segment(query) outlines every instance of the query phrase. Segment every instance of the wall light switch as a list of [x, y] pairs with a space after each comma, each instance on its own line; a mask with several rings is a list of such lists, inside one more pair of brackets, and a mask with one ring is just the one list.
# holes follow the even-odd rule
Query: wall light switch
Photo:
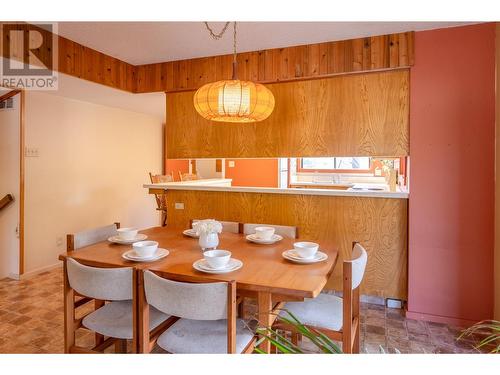
[[25, 157], [37, 157], [39, 156], [39, 152], [38, 148], [32, 147], [25, 147], [25, 154], [24, 152]]
[[235, 167], [235, 161], [229, 161], [228, 163], [228, 167], [233, 168]]
[[184, 208], [184, 203], [180, 203], [176, 202], [175, 205], [175, 209], [179, 210], [183, 210]]

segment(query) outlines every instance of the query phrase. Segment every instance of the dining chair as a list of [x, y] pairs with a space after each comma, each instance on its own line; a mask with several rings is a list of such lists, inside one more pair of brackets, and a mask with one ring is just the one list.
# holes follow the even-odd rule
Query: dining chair
[[168, 174], [164, 175], [159, 174], [153, 175], [150, 171], [149, 173], [151, 181], [151, 183], [166, 183], [173, 182], [174, 180], [174, 176], [173, 171]]
[[[222, 231], [224, 232], [233, 233], [237, 233], [235, 234], [241, 233], [241, 224], [237, 222], [225, 221], [219, 221], [222, 225]], [[190, 220], [190, 227], [193, 228], [193, 225], [197, 222], [201, 220], [199, 219], [194, 219]]]
[[195, 173], [183, 173], [179, 171], [179, 175], [180, 181], [189, 181], [196, 180], [200, 179], [199, 175]]
[[[133, 340], [133, 348], [137, 347], [136, 321], [133, 312], [136, 307], [133, 297], [134, 293], [134, 269], [130, 267], [120, 268], [97, 268], [84, 265], [69, 257], [64, 261], [64, 301], [65, 353], [90, 353], [101, 352], [114, 343], [116, 352], [126, 352], [126, 340]], [[78, 292], [79, 294], [103, 303], [93, 311], [87, 313], [75, 320], [75, 313], [74, 292]], [[102, 339], [95, 342], [95, 346], [90, 349], [75, 345], [75, 333], [80, 328], [85, 328], [99, 334]], [[165, 322], [170, 317], [152, 307], [150, 313], [149, 326], [152, 331]]]
[[[156, 210], [161, 212], [162, 216], [162, 226], [166, 226], [167, 216], [167, 205], [166, 194], [154, 194], [156, 200], [157, 206]], [[164, 183], [173, 182], [174, 180], [173, 171], [169, 174], [165, 175], [153, 175], [150, 171], [149, 173], [150, 179], [152, 184], [159, 183]]]
[[275, 228], [275, 233], [284, 237], [293, 239], [298, 237], [298, 232], [297, 227], [293, 226], [272, 225], [268, 224], [251, 224], [247, 223], [243, 225], [243, 233], [246, 235], [255, 233], [255, 228], [261, 226], [267, 226]]
[[[342, 349], [344, 353], [359, 353], [359, 332], [360, 328], [359, 309], [359, 288], [363, 278], [368, 258], [366, 250], [359, 243], [353, 242], [352, 259], [343, 261], [343, 297], [323, 293], [313, 299], [307, 299], [303, 302], [287, 302], [279, 314], [287, 316], [286, 311], [290, 312], [305, 325], [323, 333], [333, 340], [342, 341]], [[278, 320], [273, 327], [292, 332], [292, 341], [297, 344], [300, 334], [291, 326]]]
[[[82, 231], [72, 234], [67, 234], [67, 252], [71, 252], [90, 245], [107, 240], [110, 236], [116, 235], [116, 231], [120, 228], [120, 222], [115, 222], [114, 224]], [[75, 307], [77, 308], [86, 304], [92, 301], [92, 298], [84, 297], [75, 292]], [[95, 308], [99, 308], [104, 302], [96, 300], [95, 303]], [[99, 341], [103, 338], [98, 338], [99, 334], [96, 334], [96, 340]]]
[[144, 288], [146, 302], [165, 314], [181, 318], [160, 334], [156, 342], [161, 348], [168, 352], [177, 354], [184, 353], [252, 353], [256, 339], [255, 335], [243, 320], [236, 318], [236, 281], [220, 282], [209, 281], [199, 278], [192, 278], [187, 282], [181, 282], [161, 277], [150, 271], [144, 271]]
[[110, 236], [116, 235], [116, 231], [120, 228], [120, 222], [116, 222], [113, 224], [101, 227], [89, 229], [72, 234], [67, 234], [67, 251], [69, 252], [100, 242], [107, 240]]

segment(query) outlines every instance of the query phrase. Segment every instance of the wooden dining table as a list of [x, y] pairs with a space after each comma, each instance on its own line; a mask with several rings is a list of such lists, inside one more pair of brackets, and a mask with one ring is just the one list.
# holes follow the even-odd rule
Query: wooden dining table
[[[218, 248], [232, 251], [232, 257], [243, 261], [243, 266], [235, 271], [223, 274], [211, 274], [199, 272], [193, 268], [193, 263], [204, 257], [197, 239], [183, 235], [183, 227], [154, 227], [140, 232], [148, 236], [148, 240], [159, 241], [159, 247], [169, 249], [169, 255], [162, 259], [152, 262], [134, 262], [123, 259], [122, 254], [131, 249], [131, 245], [121, 245], [108, 242], [102, 242], [60, 255], [61, 260], [70, 257], [85, 265], [97, 267], [134, 267], [138, 276], [134, 277], [134, 297], [138, 299], [135, 323], [139, 337], [135, 349], [139, 352], [148, 352], [145, 335], [149, 334], [145, 326], [148, 320], [144, 318], [143, 298], [142, 271], [149, 270], [161, 275], [175, 276], [177, 280], [188, 280], [199, 277], [208, 280], [236, 281], [238, 297], [254, 297], [257, 302], [257, 318], [260, 327], [270, 327], [277, 316], [272, 312], [276, 305], [288, 301], [301, 301], [307, 298], [314, 298], [321, 292], [332, 273], [338, 258], [338, 250], [333, 242], [320, 242], [320, 250], [328, 255], [328, 259], [322, 262], [310, 264], [297, 264], [283, 258], [282, 253], [292, 248], [297, 239], [285, 239], [270, 245], [255, 244], [245, 239], [245, 235], [225, 232], [219, 235], [220, 242]], [[260, 345], [264, 351], [270, 352], [270, 343], [266, 341]]]

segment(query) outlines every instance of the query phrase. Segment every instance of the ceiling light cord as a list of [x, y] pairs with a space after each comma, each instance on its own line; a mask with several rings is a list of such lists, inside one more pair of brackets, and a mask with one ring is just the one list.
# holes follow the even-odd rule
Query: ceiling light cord
[[[237, 79], [237, 23], [235, 20], [233, 23], [233, 70], [232, 79], [235, 80]], [[222, 38], [231, 22], [226, 22], [224, 26], [220, 32], [216, 33], [213, 30], [209, 25], [208, 22], [204, 22], [205, 25], [211, 36], [214, 40], [218, 40]]]
[[233, 33], [233, 67], [232, 78], [233, 80], [237, 80], [238, 79], [237, 76], [238, 76], [237, 71], [238, 70], [237, 63], [237, 46], [236, 42], [237, 38], [237, 24], [235, 20], [234, 24]]

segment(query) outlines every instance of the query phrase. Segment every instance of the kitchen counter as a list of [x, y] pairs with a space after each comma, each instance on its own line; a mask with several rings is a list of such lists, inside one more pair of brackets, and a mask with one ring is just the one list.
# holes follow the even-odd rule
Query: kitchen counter
[[[277, 188], [255, 187], [222, 186], [215, 183], [209, 184], [200, 181], [211, 181], [209, 180], [196, 180], [194, 181], [177, 182], [153, 184], [144, 184], [143, 187], [149, 189], [149, 193], [156, 194], [166, 190], [190, 190], [228, 192], [245, 192], [254, 193], [277, 194], [306, 195], [329, 196], [352, 196], [376, 198], [393, 198], [406, 199], [409, 197], [409, 193], [398, 188], [397, 192], [391, 192], [387, 189], [374, 191], [367, 188], [353, 189], [360, 185], [365, 184], [356, 184], [347, 190], [322, 189], [306, 188]], [[221, 181], [222, 179], [213, 179]]]
[[220, 178], [213, 178], [209, 179], [202, 179], [183, 181], [179, 181], [157, 184], [153, 185], [159, 185], [167, 187], [174, 187], [179, 186], [183, 187], [188, 186], [227, 186], [231, 187], [232, 179]]

